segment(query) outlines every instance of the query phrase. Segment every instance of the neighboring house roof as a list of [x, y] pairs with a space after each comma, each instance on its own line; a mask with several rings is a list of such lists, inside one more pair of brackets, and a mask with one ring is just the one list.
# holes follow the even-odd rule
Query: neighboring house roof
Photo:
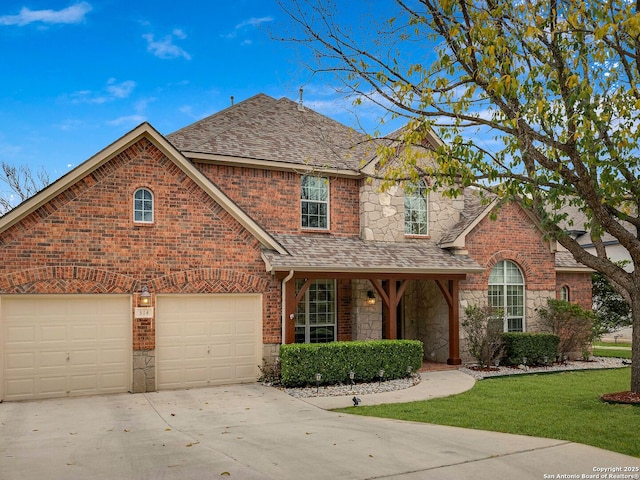
[[188, 158], [205, 160], [228, 159], [248, 159], [324, 169], [329, 168], [358, 172], [363, 164], [375, 154], [375, 144], [364, 135], [352, 129], [286, 98], [277, 100], [261, 93], [166, 136]]
[[565, 272], [582, 272], [580, 273], [588, 272], [593, 270], [580, 263], [576, 261], [571, 253], [567, 251], [556, 251], [555, 256], [556, 271]]
[[270, 250], [262, 251], [269, 272], [297, 270], [317, 272], [405, 273], [438, 274], [473, 273], [485, 270], [469, 257], [464, 255], [455, 255], [429, 242], [368, 242], [359, 238], [309, 234], [305, 235], [279, 234], [273, 237], [287, 250], [288, 254], [282, 255]]
[[282, 247], [275, 241], [273, 237], [244, 212], [158, 132], [146, 121], [65, 175], [13, 209], [0, 218], [0, 233], [11, 227], [81, 179], [95, 170], [118, 154], [145, 137], [155, 145], [187, 175], [256, 238], [260, 241], [263, 246], [284, 253]]

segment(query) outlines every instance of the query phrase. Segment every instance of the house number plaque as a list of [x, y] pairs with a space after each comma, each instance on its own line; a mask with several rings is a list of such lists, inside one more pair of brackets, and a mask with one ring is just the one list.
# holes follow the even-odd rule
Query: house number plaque
[[154, 316], [154, 308], [152, 307], [136, 307], [135, 310], [135, 318], [138, 319], [144, 319], [153, 318]]

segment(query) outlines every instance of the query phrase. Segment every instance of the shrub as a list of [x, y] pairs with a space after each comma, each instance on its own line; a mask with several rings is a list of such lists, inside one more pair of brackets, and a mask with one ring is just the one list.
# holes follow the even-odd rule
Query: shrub
[[507, 365], [518, 365], [523, 363], [526, 357], [526, 364], [532, 366], [540, 366], [545, 365], [545, 358], [547, 363], [553, 362], [558, 357], [558, 347], [560, 339], [557, 335], [546, 333], [536, 333], [510, 332], [501, 334], [504, 345], [504, 352], [503, 363]]
[[407, 375], [407, 367], [411, 367], [411, 371], [416, 371], [422, 366], [423, 348], [421, 341], [409, 340], [379, 340], [373, 341], [336, 342], [320, 344], [288, 344], [280, 346], [281, 379], [283, 386], [290, 387], [316, 384], [316, 373], [322, 374], [321, 384], [335, 384], [349, 382], [349, 371], [355, 372], [354, 381], [363, 382], [379, 380], [379, 370], [384, 369], [384, 379], [396, 379]]
[[279, 357], [276, 357], [274, 361], [271, 362], [263, 358], [263, 364], [258, 366], [260, 370], [261, 374], [257, 380], [266, 384], [275, 385], [279, 385], [281, 382], [281, 366]]
[[539, 311], [542, 321], [543, 326], [552, 333], [559, 336], [560, 340], [558, 348], [560, 354], [567, 357], [572, 352], [579, 351], [583, 352], [588, 351], [587, 345], [594, 339], [593, 327], [594, 323], [594, 315], [592, 311], [585, 310], [578, 305], [566, 301], [549, 298], [547, 301], [548, 308], [541, 308]]
[[482, 368], [493, 365], [502, 355], [503, 351], [503, 344], [501, 336], [503, 328], [503, 320], [499, 310], [491, 307], [484, 307], [470, 306], [465, 309], [465, 320], [461, 323], [466, 333], [469, 353], [476, 359], [478, 366]]

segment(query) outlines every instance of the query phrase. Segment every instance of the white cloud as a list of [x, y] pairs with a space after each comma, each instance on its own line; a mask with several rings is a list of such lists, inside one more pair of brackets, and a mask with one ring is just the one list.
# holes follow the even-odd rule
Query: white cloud
[[142, 36], [147, 42], [147, 50], [157, 57], [163, 59], [169, 59], [182, 57], [189, 61], [191, 58], [190, 54], [180, 47], [174, 44], [174, 38], [183, 40], [188, 36], [180, 29], [174, 29], [171, 35], [166, 35], [162, 40], [156, 40], [153, 34], [145, 34]]
[[[237, 37], [239, 31], [247, 30], [247, 28], [253, 28], [261, 26], [262, 24], [272, 22], [273, 18], [269, 16], [265, 17], [261, 17], [257, 18], [256, 17], [252, 17], [239, 23], [235, 26], [233, 31], [223, 36], [223, 38], [232, 39]], [[245, 41], [242, 45], [249, 45], [252, 41]]]
[[11, 25], [24, 26], [33, 23], [39, 22], [47, 24], [73, 24], [80, 23], [84, 20], [87, 13], [92, 10], [92, 6], [86, 2], [81, 2], [60, 10], [53, 10], [49, 9], [43, 10], [32, 10], [24, 6], [18, 15], [8, 15], [0, 16], [0, 25]]
[[82, 90], [75, 92], [71, 95], [74, 103], [80, 103], [103, 104], [119, 99], [128, 98], [136, 86], [136, 81], [129, 80], [118, 83], [114, 77], [107, 80], [107, 84], [104, 89], [98, 92], [94, 92], [90, 90]]
[[106, 122], [107, 125], [114, 126], [119, 126], [124, 124], [128, 124], [137, 125], [145, 121], [147, 117], [137, 114], [132, 115], [123, 116]]
[[112, 78], [108, 80], [108, 84], [106, 88], [107, 92], [114, 98], [127, 98], [136, 86], [136, 82], [130, 80], [119, 83], [116, 83], [116, 79]]
[[273, 21], [273, 17], [267, 16], [269, 17], [263, 17], [257, 18], [253, 17], [246, 20], [236, 25], [234, 29], [238, 30], [248, 26], [251, 27], [255, 27], [259, 26], [264, 23], [268, 23]]

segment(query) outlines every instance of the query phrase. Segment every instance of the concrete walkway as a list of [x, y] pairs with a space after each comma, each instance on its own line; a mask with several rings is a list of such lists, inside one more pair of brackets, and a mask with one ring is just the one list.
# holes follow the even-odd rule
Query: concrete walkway
[[[426, 479], [528, 479], [557, 478], [561, 475], [592, 475], [600, 468], [640, 467], [640, 459], [570, 442], [401, 421], [339, 414], [291, 397], [276, 389], [255, 384], [185, 390], [23, 402], [0, 403], [0, 480], [104, 480], [137, 479], [143, 480], [264, 479], [346, 480], [383, 479], [411, 480]], [[413, 387], [397, 397], [398, 401], [447, 393], [457, 384], [456, 390], [465, 389], [470, 383], [457, 371], [429, 373], [419, 387]], [[384, 397], [367, 397], [365, 401], [372, 402]]]
[[[460, 393], [470, 389], [474, 386], [475, 380], [470, 376], [456, 370], [445, 370], [447, 371], [420, 372], [421, 380], [419, 384], [410, 388], [391, 392], [361, 395], [356, 395], [361, 401], [361, 405], [374, 405], [394, 403], [402, 403], [423, 400], [440, 397], [444, 397]], [[299, 399], [318, 407], [326, 410], [353, 406], [352, 395], [326, 397], [320, 396]]]

